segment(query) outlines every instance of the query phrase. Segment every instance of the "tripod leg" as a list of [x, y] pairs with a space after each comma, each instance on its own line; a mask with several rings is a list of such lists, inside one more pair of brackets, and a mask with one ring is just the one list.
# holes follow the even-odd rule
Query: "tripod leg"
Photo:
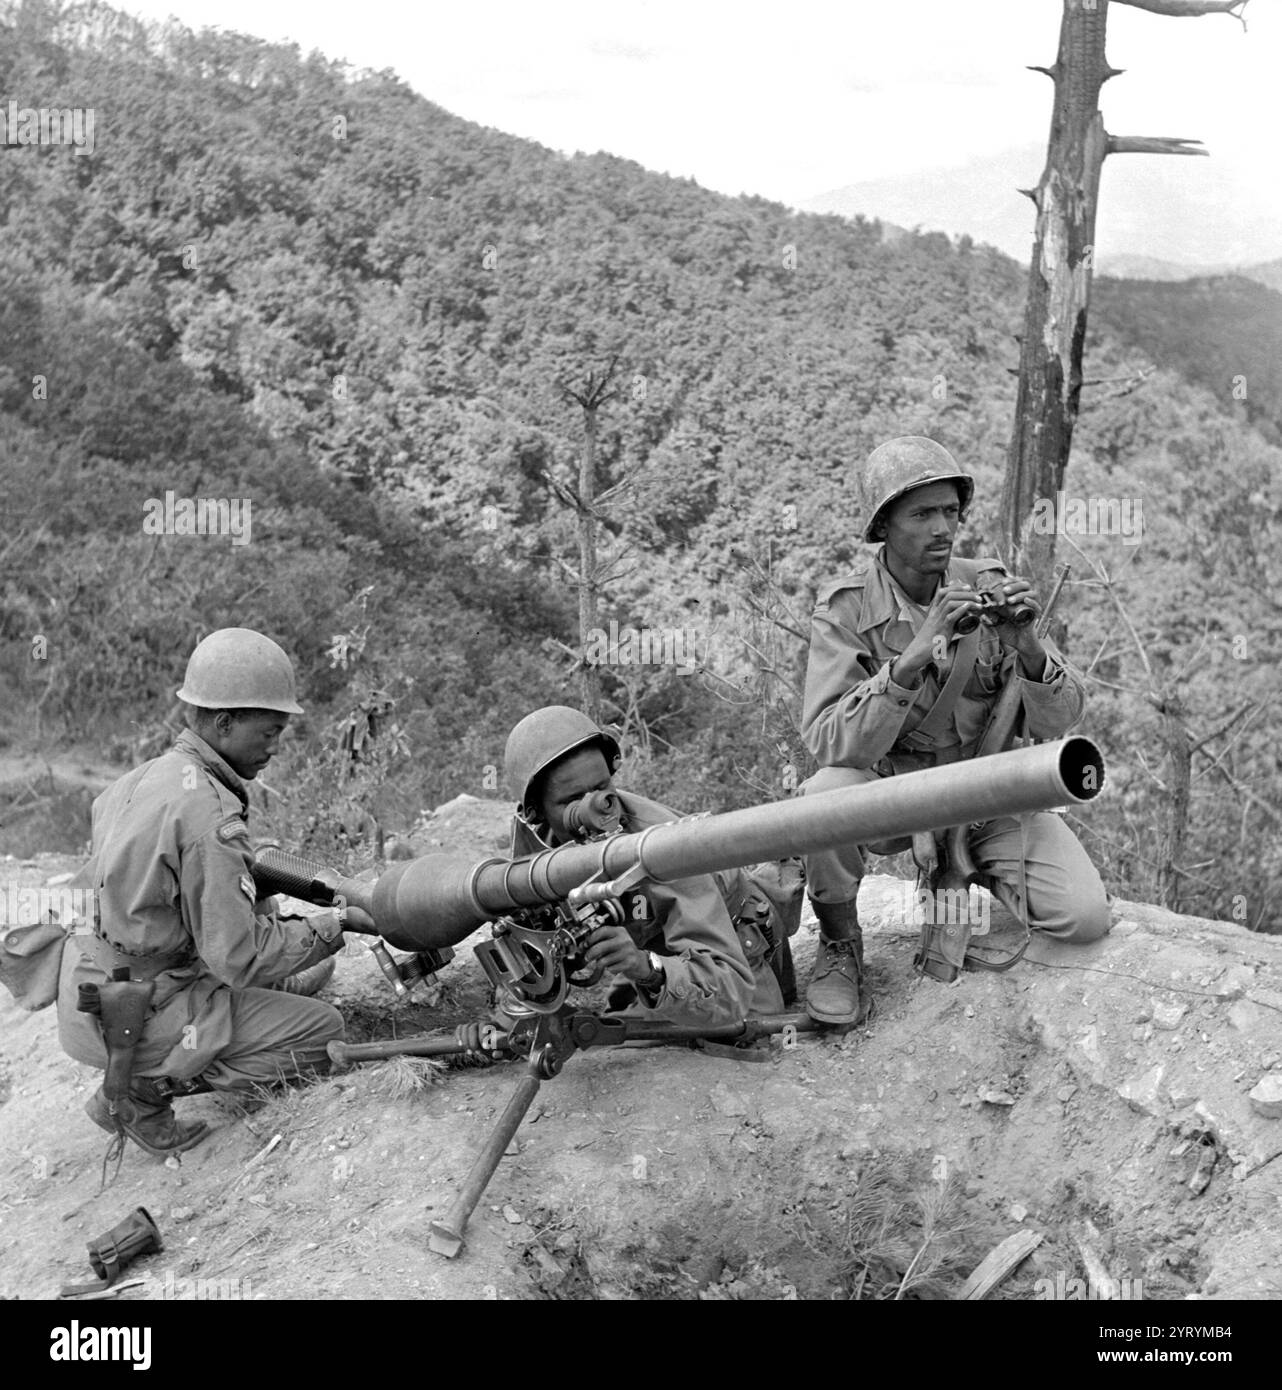
[[457, 1255], [462, 1247], [465, 1228], [470, 1217], [541, 1086], [541, 1078], [532, 1064], [512, 1096], [497, 1125], [471, 1167], [462, 1187], [444, 1216], [430, 1224], [429, 1249], [450, 1259]]

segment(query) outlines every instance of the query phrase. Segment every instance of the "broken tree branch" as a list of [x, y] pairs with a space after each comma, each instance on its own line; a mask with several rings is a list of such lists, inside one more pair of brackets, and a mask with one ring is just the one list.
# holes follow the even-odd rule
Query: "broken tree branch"
[[1223, 13], [1236, 18], [1246, 28], [1244, 13], [1248, 0], [1116, 0], [1117, 3], [1167, 16], [1178, 17], [1200, 17], [1205, 15]]
[[1177, 137], [1110, 136], [1106, 138], [1105, 154], [1136, 153], [1209, 156], [1209, 152], [1199, 140]]

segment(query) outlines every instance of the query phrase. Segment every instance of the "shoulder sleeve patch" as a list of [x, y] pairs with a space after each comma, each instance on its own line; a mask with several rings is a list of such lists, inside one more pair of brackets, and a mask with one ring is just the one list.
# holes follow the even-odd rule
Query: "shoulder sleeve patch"
[[240, 815], [236, 814], [226, 818], [218, 824], [216, 832], [219, 841], [227, 842], [239, 838], [248, 838], [248, 828], [246, 822]]
[[242, 874], [239, 878], [239, 885], [242, 891], [247, 896], [252, 906], [257, 900], [257, 894], [255, 886], [252, 879], [249, 875]]

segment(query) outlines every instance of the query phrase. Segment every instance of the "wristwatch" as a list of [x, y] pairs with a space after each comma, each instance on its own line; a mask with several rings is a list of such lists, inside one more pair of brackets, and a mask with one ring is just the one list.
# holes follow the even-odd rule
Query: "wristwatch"
[[660, 958], [653, 951], [648, 956], [651, 968], [648, 976], [636, 984], [637, 991], [646, 1005], [654, 1008], [666, 985], [666, 974]]

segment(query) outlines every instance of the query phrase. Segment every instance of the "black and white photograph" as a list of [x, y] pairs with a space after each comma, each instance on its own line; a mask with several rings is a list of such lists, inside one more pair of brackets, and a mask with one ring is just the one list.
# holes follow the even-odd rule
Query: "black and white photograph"
[[[1266, 1305], [1282, 1296], [1282, 207], [1279, 0], [497, 1], [483, 7], [287, 0], [0, 0], [0, 1299], [17, 1363], [42, 1375], [68, 1361], [176, 1376], [216, 1325], [265, 1373], [326, 1371], [328, 1305], [370, 1301], [1019, 1303], [1020, 1347], [1047, 1342], [1067, 1374], [1109, 1362], [1265, 1368]], [[953, 1310], [946, 1333], [1008, 1337], [987, 1314]], [[256, 1351], [282, 1324], [256, 1305], [290, 1302], [291, 1342]]]

